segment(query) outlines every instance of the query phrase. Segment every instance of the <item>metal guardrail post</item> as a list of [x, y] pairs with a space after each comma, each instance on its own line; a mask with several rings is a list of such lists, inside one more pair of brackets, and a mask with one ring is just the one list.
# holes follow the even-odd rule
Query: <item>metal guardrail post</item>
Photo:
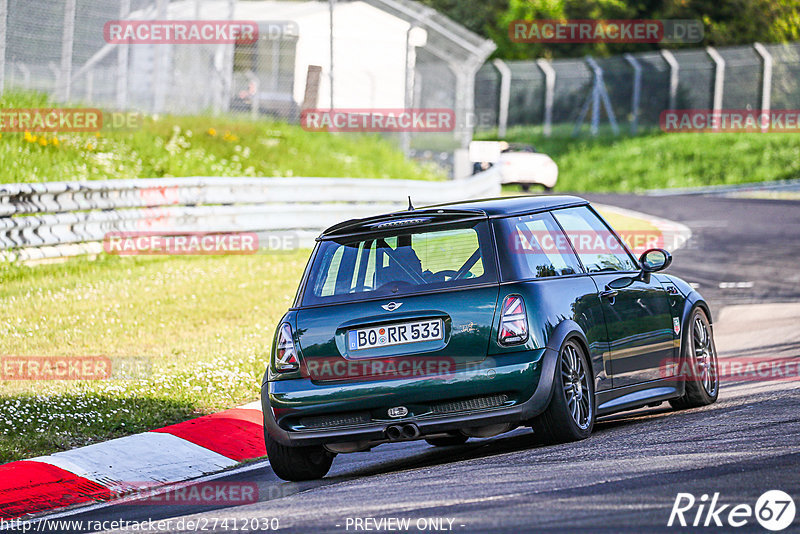
[[668, 107], [672, 110], [676, 109], [677, 93], [679, 82], [679, 65], [674, 55], [671, 51], [662, 48], [661, 55], [670, 68], [669, 93], [669, 102]]
[[0, 0], [0, 96], [4, 93], [5, 80], [6, 54], [7, 23], [8, 5], [8, 0]]
[[[716, 49], [710, 46], [705, 48], [715, 65], [714, 86], [712, 110], [715, 115], [721, 111], [723, 103], [724, 79], [725, 65], [725, 61]], [[718, 121], [714, 129], [719, 129], [719, 125]]]
[[[761, 113], [769, 116], [771, 109], [771, 94], [773, 66], [773, 57], [763, 44], [757, 42], [753, 45], [755, 50], [761, 58], [762, 62], [761, 106]], [[769, 130], [769, 124], [762, 124], [762, 131], [765, 132]]]
[[634, 71], [632, 102], [631, 134], [636, 136], [638, 129], [638, 125], [640, 102], [641, 92], [642, 68], [640, 63], [631, 53], [626, 53], [624, 56], [625, 60], [631, 65]]
[[500, 91], [498, 109], [498, 137], [502, 137], [506, 136], [510, 101], [510, 96], [511, 70], [505, 62], [498, 58], [493, 60], [493, 64], [497, 69], [501, 76]]
[[544, 115], [543, 134], [548, 138], [552, 132], [552, 114], [554, 99], [554, 92], [556, 77], [556, 73], [549, 61], [539, 58], [536, 62], [537, 66], [541, 69], [545, 77]]

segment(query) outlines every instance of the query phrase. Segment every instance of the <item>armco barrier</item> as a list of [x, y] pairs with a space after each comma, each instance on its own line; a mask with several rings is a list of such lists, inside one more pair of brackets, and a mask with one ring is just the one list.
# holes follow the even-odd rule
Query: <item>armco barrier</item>
[[496, 172], [491, 169], [463, 180], [436, 182], [408, 180], [335, 178], [231, 178], [203, 177], [8, 184], [0, 184], [0, 252], [4, 259], [24, 261], [101, 252], [103, 237], [110, 232], [143, 231], [184, 233], [189, 232], [250, 232], [276, 234], [292, 233], [298, 237], [302, 246], [309, 246], [322, 229], [341, 221], [406, 208], [408, 195], [417, 206], [500, 195], [500, 183]]

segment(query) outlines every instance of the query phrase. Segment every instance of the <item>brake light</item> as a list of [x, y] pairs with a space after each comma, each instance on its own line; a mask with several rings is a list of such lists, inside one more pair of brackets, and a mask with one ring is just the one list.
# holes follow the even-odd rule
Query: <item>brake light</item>
[[498, 341], [503, 346], [521, 344], [527, 341], [528, 337], [528, 323], [523, 298], [518, 295], [509, 295], [504, 299], [501, 312]]
[[279, 329], [278, 340], [276, 348], [276, 354], [275, 367], [278, 372], [287, 372], [299, 370], [299, 363], [290, 325], [287, 323], [282, 323]]

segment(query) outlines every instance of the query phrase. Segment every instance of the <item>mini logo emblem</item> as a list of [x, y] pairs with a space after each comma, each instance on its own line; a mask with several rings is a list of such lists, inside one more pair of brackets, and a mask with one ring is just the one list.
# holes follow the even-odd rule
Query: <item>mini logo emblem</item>
[[675, 317], [677, 318], [673, 318], [673, 328], [676, 335], [679, 335], [680, 331], [680, 322], [679, 318]]
[[402, 306], [402, 303], [398, 302], [391, 302], [389, 303], [381, 306], [384, 310], [389, 311], [393, 311], [397, 309]]
[[408, 409], [402, 405], [398, 407], [389, 408], [388, 413], [389, 417], [395, 418], [400, 417], [405, 417], [408, 413]]

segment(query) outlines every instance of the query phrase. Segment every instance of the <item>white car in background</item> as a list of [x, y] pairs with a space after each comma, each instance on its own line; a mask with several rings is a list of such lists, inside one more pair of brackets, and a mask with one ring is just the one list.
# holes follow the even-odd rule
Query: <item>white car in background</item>
[[516, 144], [510, 144], [506, 142], [495, 142], [473, 141], [470, 146], [470, 156], [474, 164], [474, 172], [479, 172], [496, 165], [500, 172], [501, 184], [517, 184], [521, 186], [523, 191], [529, 191], [532, 185], [541, 185], [548, 193], [555, 187], [558, 177], [558, 166], [548, 155], [538, 152], [532, 145]]

